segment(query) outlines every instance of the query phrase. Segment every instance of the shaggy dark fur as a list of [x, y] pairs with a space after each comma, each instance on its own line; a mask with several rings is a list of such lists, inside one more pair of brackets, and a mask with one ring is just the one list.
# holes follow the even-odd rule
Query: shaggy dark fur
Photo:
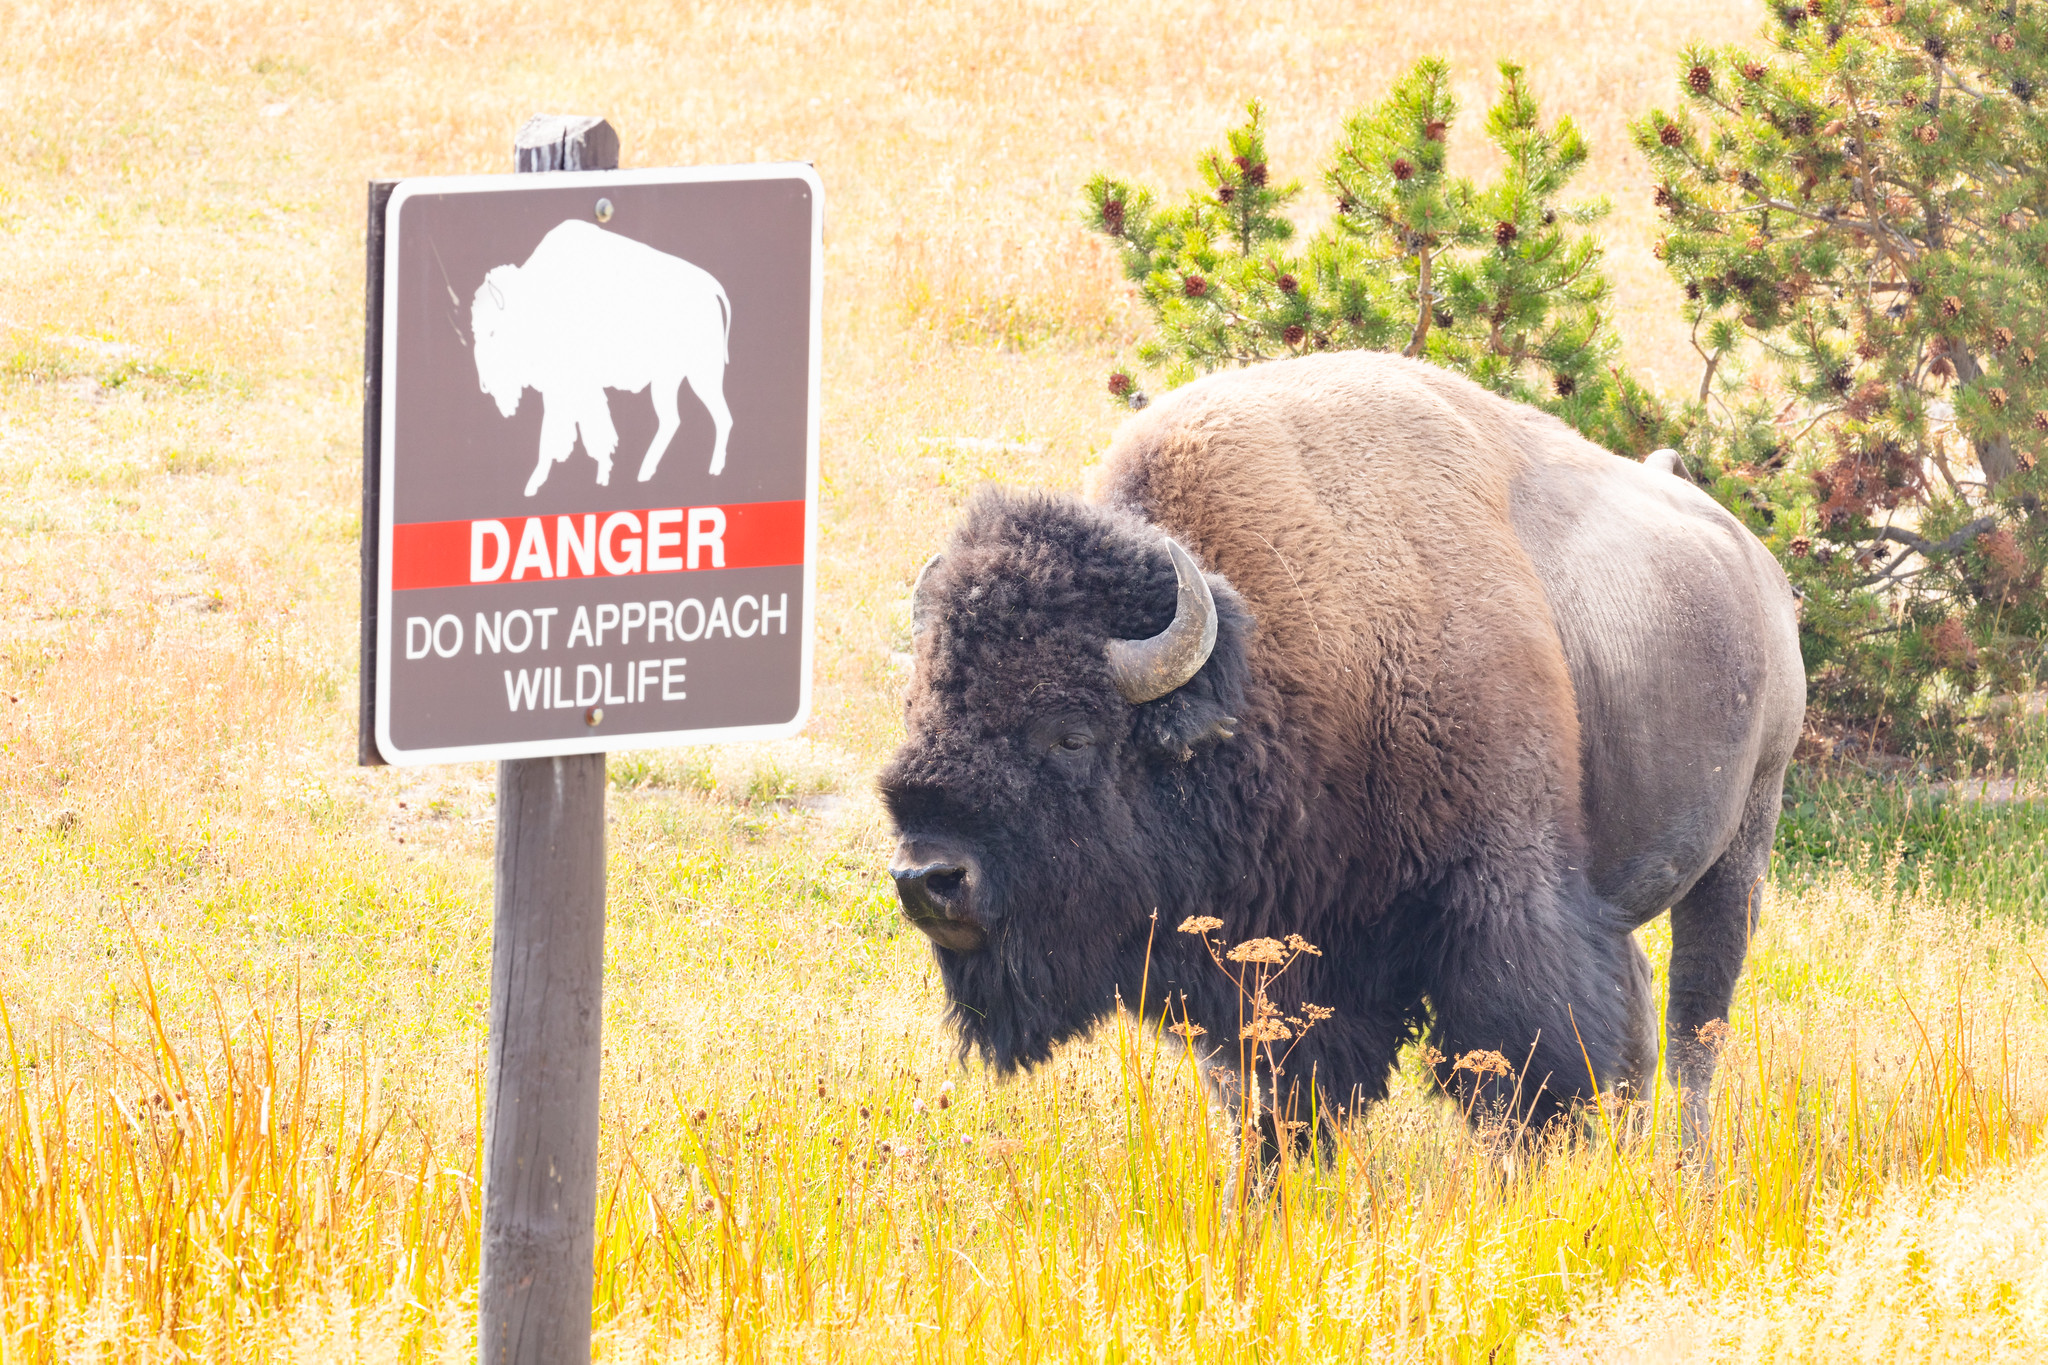
[[1540, 1122], [1588, 1091], [1588, 1065], [1602, 1085], [1644, 1074], [1640, 1043], [1648, 996], [1621, 916], [1590, 892], [1565, 830], [1491, 821], [1418, 831], [1393, 733], [1403, 716], [1369, 717], [1353, 746], [1305, 745], [1284, 695], [1249, 668], [1255, 622], [1228, 583], [1210, 578], [1221, 615], [1217, 646], [1196, 679], [1162, 699], [1132, 707], [1116, 692], [1103, 656], [1106, 639], [1151, 636], [1172, 619], [1177, 586], [1157, 528], [1129, 514], [1051, 495], [978, 494], [925, 588], [939, 608], [919, 650], [905, 747], [881, 778], [881, 791], [902, 835], [971, 850], [977, 862], [976, 908], [990, 945], [970, 954], [935, 948], [962, 1040], [1002, 1070], [1036, 1063], [1122, 1002], [1135, 1006], [1150, 956], [1148, 1015], [1170, 1000], [1235, 1062], [1240, 1002], [1197, 939], [1174, 931], [1186, 915], [1217, 915], [1230, 941], [1298, 933], [1323, 950], [1284, 977], [1280, 1003], [1330, 1005], [1335, 1016], [1310, 1031], [1287, 1065], [1293, 1083], [1312, 1077], [1326, 1103], [1351, 1104], [1383, 1097], [1397, 1049], [1431, 1019], [1447, 1083], [1462, 1089], [1477, 1079], [1449, 1068], [1464, 1050], [1500, 1048], [1523, 1074], [1519, 1111]]

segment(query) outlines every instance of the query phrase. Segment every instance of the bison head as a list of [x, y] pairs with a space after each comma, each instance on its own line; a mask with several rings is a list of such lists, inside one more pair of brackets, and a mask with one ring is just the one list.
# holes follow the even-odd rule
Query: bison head
[[490, 270], [472, 300], [471, 327], [474, 357], [481, 391], [492, 397], [502, 416], [509, 419], [517, 412], [526, 384], [514, 305], [519, 283], [519, 266], [501, 265]]
[[1243, 703], [1250, 617], [1222, 580], [1205, 580], [1185, 549], [1139, 518], [1065, 498], [989, 490], [977, 496], [952, 541], [921, 575], [912, 604], [918, 666], [907, 705], [908, 739], [879, 782], [900, 839], [891, 866], [906, 917], [932, 939], [963, 1041], [1002, 1070], [1035, 1063], [1136, 991], [1156, 910], [1163, 916], [1203, 903], [1218, 874], [1216, 772]]

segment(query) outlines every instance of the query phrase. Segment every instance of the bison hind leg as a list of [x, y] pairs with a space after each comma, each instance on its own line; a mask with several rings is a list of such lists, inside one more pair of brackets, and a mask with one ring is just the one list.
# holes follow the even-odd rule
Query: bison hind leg
[[1782, 772], [1773, 772], [1753, 785], [1736, 838], [1672, 909], [1669, 1001], [1666, 1010], [1667, 1070], [1681, 1097], [1683, 1147], [1697, 1158], [1705, 1153], [1709, 1131], [1708, 1096], [1735, 989], [1758, 918], [1781, 804]]
[[711, 417], [714, 425], [714, 445], [708, 471], [712, 476], [720, 474], [725, 464], [728, 440], [733, 420], [723, 392], [724, 363], [706, 363], [690, 375], [689, 383]]

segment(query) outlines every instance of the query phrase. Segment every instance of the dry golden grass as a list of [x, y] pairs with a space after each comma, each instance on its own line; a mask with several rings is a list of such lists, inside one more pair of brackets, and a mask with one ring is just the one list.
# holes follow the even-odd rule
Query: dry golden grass
[[[489, 770], [357, 771], [353, 757], [362, 191], [370, 176], [503, 170], [513, 129], [536, 109], [603, 112], [622, 130], [627, 165], [810, 157], [828, 191], [823, 562], [816, 717], [806, 742], [772, 750], [615, 758], [600, 1340], [606, 1357], [1263, 1359], [1380, 1356], [1784, 1354], [1847, 1322], [1841, 1353], [1888, 1359], [1939, 1342], [2044, 1341], [2036, 1166], [2022, 1165], [2042, 1118], [2043, 1001], [2011, 939], [1950, 912], [1828, 883], [1772, 921], [1721, 1100], [1734, 1153], [1717, 1200], [1689, 1187], [1662, 1146], [1591, 1147], [1510, 1176], [1412, 1081], [1332, 1168], [1292, 1172], [1245, 1215], [1223, 1196], [1233, 1157], [1165, 1053], [1107, 1034], [1014, 1085], [955, 1068], [926, 951], [898, 933], [869, 775], [896, 740], [908, 577], [979, 480], [1074, 487], [1118, 420], [1101, 387], [1141, 325], [1104, 248], [1075, 225], [1075, 187], [1098, 168], [1170, 185], [1254, 94], [1269, 101], [1276, 161], [1307, 175], [1344, 115], [1424, 51], [1450, 57], [1468, 110], [1484, 104], [1497, 56], [1524, 60], [1549, 112], [1578, 118], [1596, 149], [1583, 189], [1615, 197], [1609, 257], [1632, 361], [1674, 388], [1694, 373], [1651, 242], [1648, 195], [1623, 122], [1668, 94], [1681, 42], [1748, 37], [1759, 7], [1680, 4], [1227, 7], [618, 5], [569, 16], [520, 5], [389, 5], [347, 14], [266, 4], [1, 5], [0, 270], [0, 979], [16, 1070], [0, 1084], [0, 1359], [459, 1358], [473, 1335], [476, 1089], [488, 968]], [[1469, 114], [1453, 152], [1484, 165]]]

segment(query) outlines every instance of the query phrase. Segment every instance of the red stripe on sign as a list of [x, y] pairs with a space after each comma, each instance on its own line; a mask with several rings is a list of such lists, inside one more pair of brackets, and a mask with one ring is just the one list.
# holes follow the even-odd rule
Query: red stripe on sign
[[719, 568], [752, 568], [803, 564], [805, 543], [804, 501], [786, 501], [718, 506], [641, 509], [627, 511], [401, 524], [394, 527], [392, 588], [398, 590], [678, 572]]

